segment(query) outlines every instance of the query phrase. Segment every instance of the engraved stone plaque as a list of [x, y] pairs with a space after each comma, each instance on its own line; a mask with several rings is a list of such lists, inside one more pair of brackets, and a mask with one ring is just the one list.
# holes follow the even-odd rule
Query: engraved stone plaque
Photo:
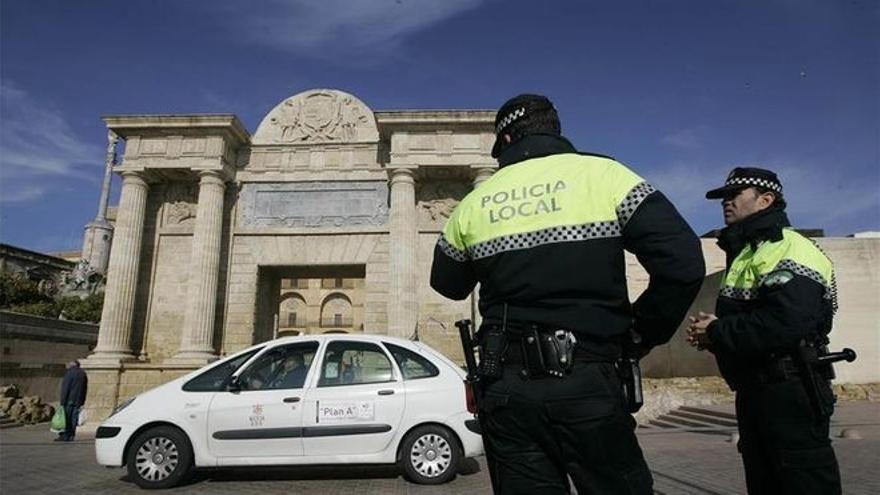
[[386, 181], [358, 181], [354, 182], [254, 183], [244, 184], [241, 191], [239, 207], [239, 226], [247, 228], [285, 227], [290, 228], [315, 228], [369, 226], [381, 226], [386, 224], [388, 219], [388, 187]]

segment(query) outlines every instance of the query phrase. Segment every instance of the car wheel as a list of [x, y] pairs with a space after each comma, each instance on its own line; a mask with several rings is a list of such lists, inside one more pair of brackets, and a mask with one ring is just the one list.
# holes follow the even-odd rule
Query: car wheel
[[191, 446], [185, 434], [176, 428], [168, 426], [159, 426], [140, 433], [131, 444], [127, 453], [127, 469], [130, 477], [140, 488], [153, 489], [159, 489], [172, 487], [184, 480], [192, 470], [193, 462], [193, 455]]
[[407, 434], [402, 443], [400, 461], [406, 477], [411, 481], [421, 484], [440, 484], [448, 482], [455, 476], [457, 467], [461, 456], [457, 440], [449, 429], [443, 427], [431, 425], [426, 425], [415, 428]]

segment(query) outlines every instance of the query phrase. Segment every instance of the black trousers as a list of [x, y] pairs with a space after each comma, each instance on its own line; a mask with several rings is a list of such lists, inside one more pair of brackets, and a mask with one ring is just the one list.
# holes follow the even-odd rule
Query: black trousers
[[612, 363], [578, 362], [569, 376], [558, 378], [522, 379], [518, 373], [520, 367], [509, 365], [505, 367], [503, 377], [487, 386], [481, 406], [480, 418], [494, 492], [498, 494], [569, 494], [568, 475], [573, 481], [579, 494], [651, 494], [653, 481], [634, 433], [635, 422], [630, 414], [625, 411], [618, 378]]
[[[798, 378], [777, 383], [740, 386], [735, 397], [740, 436], [738, 447], [741, 452], [745, 469], [748, 493], [752, 495], [772, 494], [776, 495], [795, 494], [841, 494], [841, 484], [838, 465], [829, 437], [829, 417], [820, 417], [814, 412], [803, 384]], [[827, 382], [819, 386], [831, 387]]]

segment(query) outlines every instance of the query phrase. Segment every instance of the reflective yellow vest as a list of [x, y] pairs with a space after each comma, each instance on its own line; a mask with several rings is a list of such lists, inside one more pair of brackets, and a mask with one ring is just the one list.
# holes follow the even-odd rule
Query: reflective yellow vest
[[749, 244], [738, 254], [723, 277], [719, 296], [739, 300], [752, 300], [757, 298], [759, 287], [785, 283], [794, 275], [806, 276], [825, 287], [825, 298], [832, 302], [835, 311], [837, 307], [835, 279], [832, 262], [812, 241], [790, 228], [782, 229], [783, 239], [776, 242], [766, 241], [759, 244], [755, 250]]

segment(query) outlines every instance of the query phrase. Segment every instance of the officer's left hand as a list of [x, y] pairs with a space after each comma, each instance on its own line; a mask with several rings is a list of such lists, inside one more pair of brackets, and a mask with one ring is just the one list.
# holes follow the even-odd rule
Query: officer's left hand
[[717, 317], [713, 314], [708, 314], [703, 312], [699, 312], [697, 317], [692, 316], [688, 317], [691, 323], [688, 329], [687, 341], [694, 347], [699, 350], [704, 350], [709, 348], [711, 344], [707, 332], [707, 328], [712, 321], [717, 320]]

